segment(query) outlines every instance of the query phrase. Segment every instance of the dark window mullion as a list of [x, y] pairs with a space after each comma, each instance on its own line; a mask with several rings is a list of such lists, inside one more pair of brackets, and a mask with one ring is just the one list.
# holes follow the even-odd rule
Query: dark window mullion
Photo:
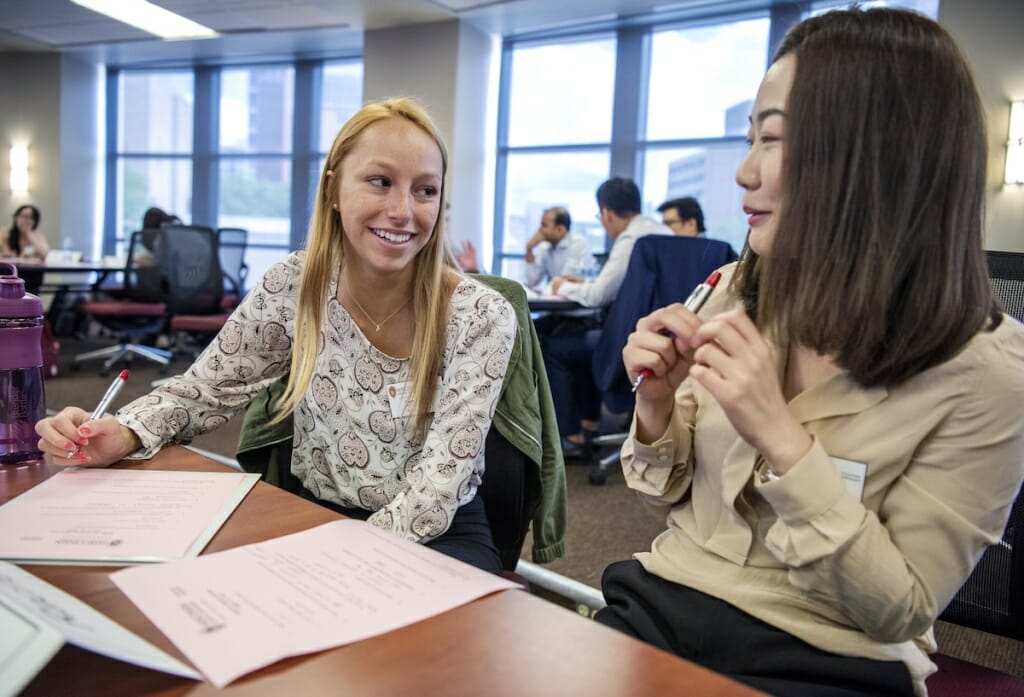
[[323, 65], [321, 61], [300, 61], [295, 64], [294, 75], [294, 101], [291, 188], [289, 249], [297, 249], [303, 245], [308, 220], [311, 212], [312, 192], [315, 187], [312, 164], [319, 161], [317, 135], [320, 131], [321, 107], [321, 90]]
[[217, 228], [219, 192], [219, 170], [217, 158], [220, 124], [219, 114], [220, 100], [220, 68], [203, 66], [195, 68], [194, 75], [193, 139], [192, 221]]

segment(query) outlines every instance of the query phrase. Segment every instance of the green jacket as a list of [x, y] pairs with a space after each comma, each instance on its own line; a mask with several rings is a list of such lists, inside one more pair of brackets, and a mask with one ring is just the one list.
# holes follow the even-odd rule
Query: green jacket
[[[564, 465], [552, 399], [538, 339], [529, 311], [526, 295], [520, 283], [496, 276], [474, 275], [477, 280], [501, 293], [512, 305], [516, 314], [518, 329], [492, 424], [534, 466], [528, 469], [525, 491], [535, 495], [525, 503], [526, 511], [531, 511], [533, 539], [532, 560], [544, 564], [564, 555], [566, 515], [566, 491]], [[245, 415], [236, 458], [246, 471], [261, 473], [267, 482], [289, 489], [291, 473], [282, 469], [277, 446], [294, 437], [291, 417], [276, 425], [268, 425], [274, 412], [272, 407], [284, 389], [284, 381], [278, 381], [259, 394], [250, 404]]]

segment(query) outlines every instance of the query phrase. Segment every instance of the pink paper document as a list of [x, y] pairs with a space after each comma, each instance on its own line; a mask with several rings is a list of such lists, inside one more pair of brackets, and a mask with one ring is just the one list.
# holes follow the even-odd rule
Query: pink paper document
[[125, 564], [161, 561], [197, 555], [257, 481], [258, 475], [233, 472], [186, 472], [75, 468], [62, 471], [0, 507], [0, 558], [35, 563]]
[[157, 566], [136, 567], [113, 573], [111, 579], [214, 685], [221, 688], [242, 675], [287, 657], [326, 649], [374, 636], [431, 617], [490, 593], [520, 586], [357, 520], [341, 520], [279, 538], [197, 558], [171, 562]]

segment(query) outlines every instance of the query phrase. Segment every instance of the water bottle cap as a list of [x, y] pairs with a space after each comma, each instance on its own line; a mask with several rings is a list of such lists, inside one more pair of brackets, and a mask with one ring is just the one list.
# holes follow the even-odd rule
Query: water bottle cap
[[41, 316], [43, 312], [42, 302], [37, 296], [25, 292], [24, 280], [18, 276], [18, 270], [12, 263], [0, 262], [0, 318], [31, 317]]

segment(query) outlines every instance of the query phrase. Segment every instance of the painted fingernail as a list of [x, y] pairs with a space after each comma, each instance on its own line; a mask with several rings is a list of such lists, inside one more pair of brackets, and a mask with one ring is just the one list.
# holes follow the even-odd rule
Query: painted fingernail
[[79, 430], [81, 434], [87, 436], [92, 435], [92, 431], [89, 427], [85, 426], [86, 427], [81, 427]]

